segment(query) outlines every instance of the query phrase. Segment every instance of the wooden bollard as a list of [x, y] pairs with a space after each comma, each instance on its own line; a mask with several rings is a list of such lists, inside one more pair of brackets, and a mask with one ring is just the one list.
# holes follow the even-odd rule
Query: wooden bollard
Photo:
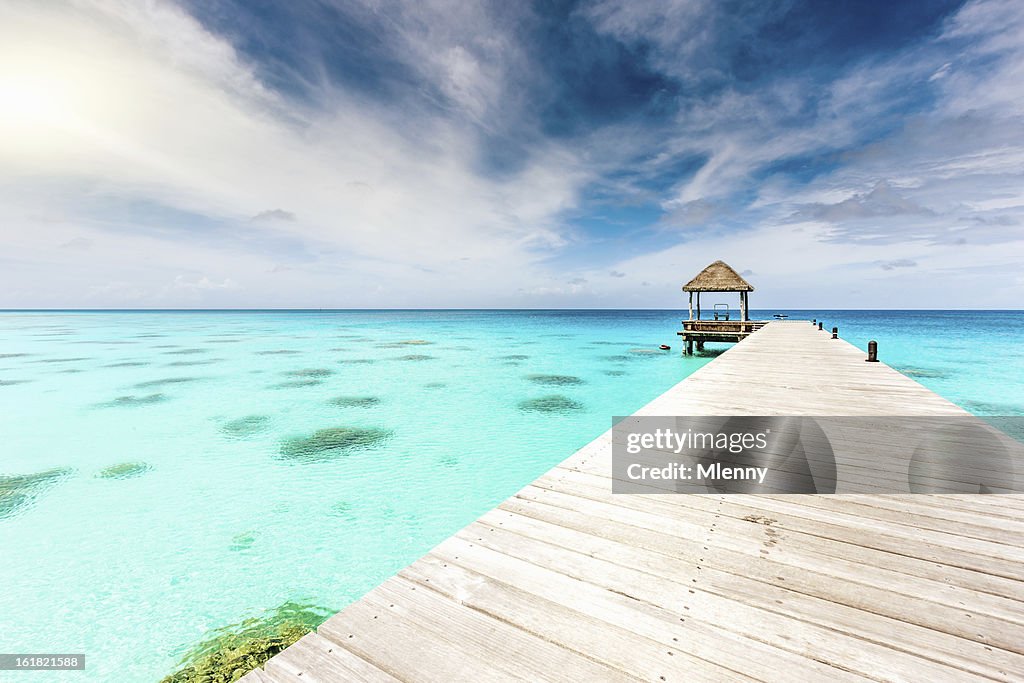
[[868, 344], [868, 356], [865, 362], [878, 362], [877, 351], [877, 341], [871, 340]]
[[832, 339], [838, 339], [838, 327], [833, 327], [832, 330]]
[[818, 322], [818, 329], [819, 331], [823, 331], [823, 322]]

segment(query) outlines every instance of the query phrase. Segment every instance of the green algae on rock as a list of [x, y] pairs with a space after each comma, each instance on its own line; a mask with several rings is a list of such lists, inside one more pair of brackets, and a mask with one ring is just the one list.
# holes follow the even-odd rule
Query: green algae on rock
[[125, 462], [109, 466], [99, 471], [96, 475], [97, 478], [110, 479], [123, 479], [134, 478], [152, 470], [152, 466], [143, 462]]
[[551, 374], [532, 374], [526, 376], [526, 379], [540, 385], [549, 386], [558, 386], [579, 385], [584, 383], [584, 380], [575, 376]]
[[532, 399], [528, 399], [520, 402], [518, 406], [521, 410], [531, 412], [556, 413], [565, 413], [582, 410], [584, 408], [583, 404], [562, 395], [548, 395]]
[[0, 475], [0, 520], [13, 517], [28, 508], [38, 497], [69, 476], [74, 471], [69, 468], [56, 468], [44, 471], [25, 475]]
[[209, 637], [187, 652], [180, 662], [180, 669], [162, 679], [160, 683], [233, 683], [249, 672], [264, 665], [269, 659], [312, 631], [330, 616], [332, 611], [315, 605], [287, 602], [263, 617], [247, 619], [237, 624], [212, 631]]
[[289, 438], [282, 442], [280, 449], [280, 458], [294, 462], [325, 462], [352, 452], [381, 445], [391, 437], [392, 431], [384, 429], [341, 426], [318, 430], [309, 436]]
[[378, 405], [381, 401], [378, 397], [368, 396], [339, 396], [331, 399], [327, 402], [332, 405], [340, 407], [349, 407], [366, 408]]
[[229, 421], [222, 425], [221, 429], [226, 434], [233, 437], [240, 438], [251, 436], [265, 431], [269, 427], [270, 417], [263, 415], [251, 415]]

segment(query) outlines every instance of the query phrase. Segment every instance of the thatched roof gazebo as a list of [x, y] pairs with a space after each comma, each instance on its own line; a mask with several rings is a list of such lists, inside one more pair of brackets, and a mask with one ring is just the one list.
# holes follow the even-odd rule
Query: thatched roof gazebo
[[[721, 260], [717, 260], [705, 268], [696, 276], [681, 288], [689, 294], [690, 320], [700, 320], [700, 292], [736, 292], [740, 294], [740, 302], [741, 320], [749, 320], [748, 301], [748, 293], [754, 291], [753, 287], [730, 266]], [[697, 317], [694, 319], [694, 293], [696, 293], [696, 307]]]
[[[749, 316], [748, 295], [755, 288], [725, 262], [718, 260], [706, 267], [695, 277], [681, 288], [689, 294], [689, 319], [683, 322], [683, 331], [678, 333], [684, 342], [684, 353], [692, 355], [695, 344], [698, 351], [702, 350], [705, 342], [738, 342], [764, 325], [764, 321], [750, 321]], [[715, 311], [714, 319], [702, 320], [700, 296], [702, 292], [712, 292], [716, 293], [733, 292], [738, 293], [740, 298], [740, 315], [738, 319], [731, 319], [727, 305], [724, 311]], [[694, 294], [696, 294], [696, 318], [694, 314]]]

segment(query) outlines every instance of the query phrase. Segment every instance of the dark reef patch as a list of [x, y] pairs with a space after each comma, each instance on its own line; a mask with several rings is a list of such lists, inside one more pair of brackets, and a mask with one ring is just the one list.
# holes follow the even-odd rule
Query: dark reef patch
[[289, 461], [306, 463], [323, 462], [361, 450], [382, 445], [391, 437], [393, 432], [385, 429], [342, 426], [318, 430], [311, 435], [303, 437], [293, 437], [283, 441], [280, 448], [280, 457]]
[[62, 358], [45, 358], [32, 361], [34, 363], [43, 363], [52, 364], [92, 360], [88, 357], [66, 357]]
[[949, 373], [933, 368], [897, 365], [892, 366], [903, 374], [909, 377], [913, 377], [939, 379], [949, 378]]
[[243, 438], [255, 435], [264, 431], [269, 427], [270, 417], [263, 415], [249, 415], [224, 423], [221, 428], [223, 432], [229, 436], [237, 438]]
[[194, 382], [203, 379], [198, 377], [174, 377], [155, 380], [151, 380], [135, 384], [133, 388], [149, 388]]
[[269, 386], [270, 389], [278, 389], [301, 388], [315, 386], [323, 384], [323, 380], [312, 378], [307, 379], [300, 379], [278, 383]]
[[29, 356], [31, 354], [25, 353], [18, 352], [20, 353], [0, 353], [0, 359], [7, 359], [23, 357]]
[[264, 665], [269, 659], [312, 631], [330, 616], [333, 611], [316, 605], [288, 602], [260, 617], [247, 619], [237, 624], [212, 631], [207, 639], [190, 649], [181, 660], [177, 671], [162, 679], [160, 683], [232, 683], [250, 671]]
[[378, 397], [370, 396], [339, 396], [331, 399], [327, 402], [332, 405], [340, 407], [347, 407], [366, 408], [378, 405], [381, 401]]
[[427, 355], [423, 354], [409, 354], [404, 356], [398, 357], [397, 360], [404, 361], [423, 361], [430, 360], [434, 359], [434, 356]]
[[209, 349], [197, 348], [186, 348], [184, 349], [179, 349], [165, 352], [165, 355], [191, 355], [207, 353], [209, 352]]
[[288, 371], [282, 373], [287, 376], [305, 378], [317, 378], [326, 377], [334, 374], [334, 370], [326, 368], [308, 368], [296, 370]]
[[32, 380], [20, 380], [14, 379], [16, 380], [0, 380], [0, 387], [17, 385], [27, 383]]
[[143, 462], [125, 462], [106, 467], [95, 475], [97, 478], [110, 479], [127, 479], [140, 476], [152, 470], [152, 466]]
[[99, 404], [99, 407], [105, 407], [109, 408], [118, 407], [134, 407], [146, 405], [150, 405], [164, 402], [168, 400], [167, 395], [160, 393], [156, 393], [143, 396], [129, 395], [118, 397], [106, 403]]
[[28, 509], [39, 497], [72, 474], [73, 470], [69, 468], [56, 468], [44, 471], [25, 475], [0, 475], [0, 520], [14, 517]]
[[373, 359], [358, 358], [356, 359], [342, 359], [336, 362], [342, 364], [371, 364], [377, 362]]
[[330, 506], [327, 512], [329, 516], [347, 519], [353, 519], [356, 517], [352, 512], [352, 505], [346, 501], [338, 501]]
[[254, 353], [257, 355], [291, 355], [300, 354], [301, 352], [296, 350], [284, 349], [278, 349], [276, 350], [258, 351]]
[[600, 360], [614, 362], [623, 362], [631, 360], [630, 356], [624, 355], [609, 355], [600, 357]]
[[252, 531], [241, 533], [233, 537], [228, 549], [232, 551], [238, 552], [250, 549], [256, 541], [256, 532]]
[[447, 387], [447, 384], [443, 382], [431, 382], [424, 384], [424, 388], [433, 389], [438, 389]]
[[652, 356], [661, 356], [666, 354], [665, 350], [646, 348], [632, 348], [627, 352], [632, 355], [641, 357]]
[[583, 404], [562, 395], [549, 395], [522, 401], [518, 404], [519, 410], [530, 412], [538, 412], [558, 414], [564, 414], [584, 409]]
[[543, 374], [532, 374], [526, 376], [526, 379], [537, 384], [545, 386], [567, 386], [584, 384], [584, 380], [578, 377], [569, 375]]
[[132, 361], [125, 361], [106, 365], [103, 367], [110, 368], [117, 368], [138, 367], [142, 367], [150, 365], [150, 362]]
[[210, 359], [206, 360], [182, 361], [176, 361], [165, 364], [164, 367], [186, 367], [201, 366], [213, 364], [220, 362], [220, 359]]
[[623, 376], [627, 374], [624, 370], [605, 370], [604, 373], [605, 375], [614, 377]]
[[521, 354], [511, 354], [500, 357], [500, 359], [505, 360], [509, 360], [518, 361], [527, 360], [531, 357], [529, 355]]

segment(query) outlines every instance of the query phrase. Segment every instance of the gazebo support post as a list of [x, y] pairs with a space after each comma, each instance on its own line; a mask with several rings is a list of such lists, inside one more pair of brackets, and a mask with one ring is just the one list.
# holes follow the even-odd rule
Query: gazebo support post
[[694, 312], [693, 303], [693, 292], [689, 292], [689, 317], [688, 319], [692, 321]]

